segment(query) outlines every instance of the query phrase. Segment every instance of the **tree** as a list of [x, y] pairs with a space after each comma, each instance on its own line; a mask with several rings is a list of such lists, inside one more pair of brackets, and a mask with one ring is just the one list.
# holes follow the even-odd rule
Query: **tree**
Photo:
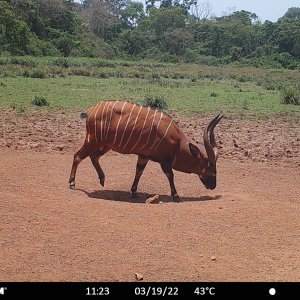
[[288, 9], [288, 10], [281, 19], [291, 19], [293, 20], [300, 19], [300, 7], [292, 7]]
[[149, 39], [147, 35], [143, 32], [139, 30], [126, 30], [125, 32], [124, 30], [120, 36], [121, 42], [121, 47], [130, 55], [136, 56], [141, 55], [145, 52], [149, 45]]
[[158, 9], [154, 8], [150, 10], [150, 13], [148, 18], [142, 22], [142, 29], [147, 30], [154, 31], [157, 37], [160, 38], [162, 37], [164, 32], [170, 29], [185, 28], [186, 24], [185, 22], [186, 16], [184, 10], [180, 7], [175, 7], [171, 8], [162, 8]]
[[279, 22], [278, 27], [278, 38], [279, 50], [283, 52], [286, 52], [298, 58], [300, 58], [300, 19], [283, 19]]
[[258, 19], [258, 16], [254, 13], [248, 11], [242, 10], [240, 11], [236, 11], [231, 14], [227, 16], [224, 16], [216, 19], [219, 21], [228, 22], [233, 22], [235, 21], [245, 25], [251, 25], [254, 21]]
[[146, 5], [146, 11], [149, 11], [150, 9], [155, 7], [156, 2], [160, 2], [160, 0], [147, 0], [145, 1]]
[[117, 23], [118, 19], [117, 15], [111, 2], [106, 1], [102, 0], [91, 0], [84, 10], [82, 12], [83, 17], [86, 19], [92, 32], [101, 37], [107, 39], [111, 36], [111, 30], [115, 30], [114, 25]]
[[127, 2], [126, 0], [126, 5], [122, 11], [121, 19], [124, 28], [129, 28], [133, 29], [137, 27], [141, 20], [145, 18], [144, 8], [142, 3], [129, 0]]
[[183, 29], [179, 28], [173, 30], [169, 30], [164, 33], [165, 43], [167, 50], [172, 54], [176, 54], [174, 55], [180, 56], [184, 55], [187, 49], [193, 41], [193, 37], [190, 33]]
[[16, 15], [13, 11], [11, 6], [5, 1], [0, 1], [0, 52], [7, 51], [13, 54], [28, 54], [28, 47], [30, 42], [33, 38], [27, 25], [24, 21], [19, 20]]
[[197, 22], [204, 21], [202, 20], [207, 20], [211, 17], [212, 11], [212, 7], [211, 2], [207, 0], [207, 1], [202, 2], [194, 1], [196, 2], [191, 5], [191, 16], [195, 18], [193, 19]]

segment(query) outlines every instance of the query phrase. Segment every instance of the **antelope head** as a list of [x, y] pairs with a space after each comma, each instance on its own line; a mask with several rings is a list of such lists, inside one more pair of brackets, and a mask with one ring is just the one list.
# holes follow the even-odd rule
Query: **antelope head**
[[193, 170], [194, 169], [193, 173], [196, 173], [199, 177], [201, 181], [207, 189], [215, 189], [216, 185], [216, 177], [217, 173], [216, 168], [216, 164], [218, 156], [218, 150], [217, 145], [215, 140], [214, 131], [215, 126], [218, 124], [223, 117], [223, 115], [219, 115], [212, 119], [205, 129], [203, 135], [205, 150], [206, 153], [204, 153], [200, 150], [198, 146], [190, 143], [189, 146], [191, 152], [195, 159], [193, 162], [194, 164]]
[[207, 166], [202, 169], [201, 174], [199, 174], [200, 179], [204, 185], [207, 189], [214, 189], [216, 186], [216, 174], [217, 176], [216, 164], [218, 156], [218, 150], [214, 134], [214, 129], [215, 127], [223, 117], [223, 115], [218, 115], [209, 123], [205, 129], [203, 137], [204, 141], [204, 144], [207, 155]]

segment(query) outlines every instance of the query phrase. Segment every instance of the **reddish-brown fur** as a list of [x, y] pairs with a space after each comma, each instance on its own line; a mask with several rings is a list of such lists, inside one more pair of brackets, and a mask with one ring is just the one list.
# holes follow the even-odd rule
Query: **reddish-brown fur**
[[[75, 187], [75, 177], [78, 164], [89, 155], [99, 176], [100, 182], [104, 186], [105, 175], [99, 163], [99, 158], [110, 150], [126, 154], [136, 154], [139, 156], [136, 169], [136, 175], [131, 189], [133, 196], [135, 196], [139, 180], [148, 161], [149, 160], [159, 162], [170, 183], [172, 197], [179, 199], [174, 184], [173, 169], [187, 173], [193, 173], [198, 174], [201, 180], [207, 188], [215, 188], [211, 178], [216, 177], [216, 172], [215, 165], [216, 159], [212, 160], [207, 153], [207, 149], [193, 144], [170, 117], [157, 110], [122, 101], [106, 101], [98, 104], [88, 110], [86, 125], [87, 133], [83, 147], [75, 154], [69, 182], [71, 187]], [[215, 144], [212, 127], [210, 135], [211, 141], [207, 144]], [[213, 127], [218, 123], [221, 117], [217, 117], [210, 124], [214, 121]]]

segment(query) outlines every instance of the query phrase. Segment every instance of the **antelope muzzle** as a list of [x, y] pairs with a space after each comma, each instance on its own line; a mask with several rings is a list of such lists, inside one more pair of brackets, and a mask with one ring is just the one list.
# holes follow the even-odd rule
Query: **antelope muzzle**
[[211, 176], [204, 179], [201, 179], [202, 182], [206, 188], [212, 190], [216, 188], [216, 176]]

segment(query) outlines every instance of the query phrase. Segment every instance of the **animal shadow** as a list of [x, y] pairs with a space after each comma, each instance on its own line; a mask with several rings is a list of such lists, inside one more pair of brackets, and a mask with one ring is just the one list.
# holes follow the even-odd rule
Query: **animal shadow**
[[[137, 197], [133, 198], [130, 192], [114, 190], [96, 190], [92, 192], [88, 192], [84, 190], [80, 189], [76, 189], [81, 191], [84, 193], [89, 197], [95, 199], [113, 201], [125, 202], [136, 203], [145, 203], [148, 198], [154, 196], [153, 194], [143, 193], [142, 192], [137, 194]], [[181, 197], [181, 200], [184, 202], [209, 201], [221, 199], [222, 195], [216, 195], [214, 196], [210, 196], [188, 197]], [[176, 202], [171, 196], [165, 195], [159, 195], [159, 201], [166, 202]]]

